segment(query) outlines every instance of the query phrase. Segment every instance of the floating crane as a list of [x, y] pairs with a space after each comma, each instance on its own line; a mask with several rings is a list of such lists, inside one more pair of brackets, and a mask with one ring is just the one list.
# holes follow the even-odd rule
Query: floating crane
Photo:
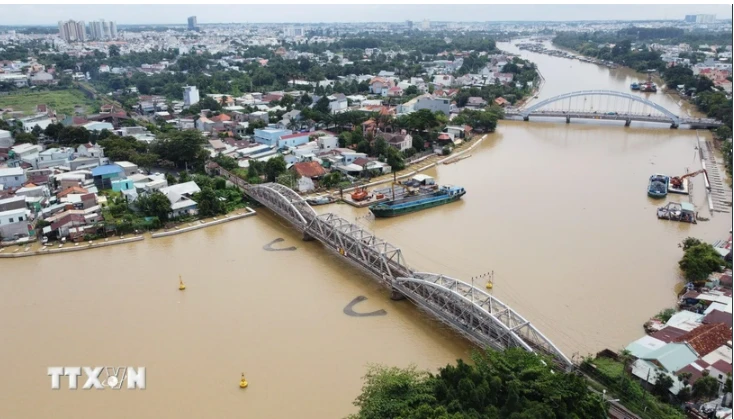
[[682, 187], [682, 183], [684, 179], [697, 176], [699, 174], [704, 173], [706, 172], [705, 168], [700, 170], [686, 174], [680, 177], [671, 177], [670, 180], [670, 185], [675, 188], [679, 189]]

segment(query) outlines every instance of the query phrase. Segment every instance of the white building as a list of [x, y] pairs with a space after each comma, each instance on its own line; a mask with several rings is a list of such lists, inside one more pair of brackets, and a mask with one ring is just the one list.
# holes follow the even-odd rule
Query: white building
[[14, 168], [0, 168], [0, 184], [4, 189], [13, 188], [20, 188], [27, 180], [26, 176], [23, 169], [19, 167]]
[[199, 97], [199, 92], [196, 86], [184, 86], [184, 106], [188, 107], [193, 105], [199, 102], [200, 98]]
[[0, 148], [9, 148], [13, 145], [14, 141], [11, 135], [10, 131], [4, 130], [0, 130]]

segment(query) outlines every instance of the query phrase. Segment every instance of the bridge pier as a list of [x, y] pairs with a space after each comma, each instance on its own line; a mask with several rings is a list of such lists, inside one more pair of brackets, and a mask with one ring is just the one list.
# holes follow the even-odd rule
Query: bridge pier
[[626, 119], [625, 122], [625, 127], [629, 127], [631, 124], [631, 119]]
[[523, 119], [523, 121], [529, 121], [529, 116], [524, 116]]
[[315, 240], [314, 237], [313, 237], [306, 232], [304, 231], [302, 240], [305, 241], [311, 241]]
[[677, 129], [679, 126], [677, 124], [673, 123], [674, 124], [671, 124], [670, 128], [673, 129]]
[[392, 287], [390, 296], [391, 300], [396, 301], [404, 300], [406, 297], [401, 293], [394, 288], [393, 289]]
[[570, 116], [566, 116], [566, 123], [569, 124], [571, 120], [571, 117]]

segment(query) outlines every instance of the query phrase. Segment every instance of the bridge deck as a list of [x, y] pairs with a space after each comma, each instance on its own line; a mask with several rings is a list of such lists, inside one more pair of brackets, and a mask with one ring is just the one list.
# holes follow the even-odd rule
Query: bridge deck
[[505, 304], [478, 288], [459, 280], [436, 274], [415, 272], [407, 264], [400, 249], [335, 214], [318, 214], [296, 193], [281, 185], [271, 184], [250, 185], [219, 167], [219, 172], [244, 190], [246, 194], [288, 221], [308, 238], [316, 239], [329, 249], [339, 254], [355, 265], [369, 273], [384, 286], [408, 299], [478, 345], [501, 349], [518, 347], [550, 357], [555, 364], [569, 370], [573, 365], [570, 360], [529, 322]]

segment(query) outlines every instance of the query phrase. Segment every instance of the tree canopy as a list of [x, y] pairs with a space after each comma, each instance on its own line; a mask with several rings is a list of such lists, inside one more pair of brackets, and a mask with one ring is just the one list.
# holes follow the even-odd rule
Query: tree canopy
[[696, 239], [688, 238], [683, 242], [684, 256], [679, 262], [679, 266], [688, 281], [703, 281], [707, 279], [710, 274], [719, 270], [720, 266], [724, 264], [724, 259], [710, 244], [701, 242]]
[[372, 366], [367, 373], [362, 393], [354, 402], [360, 411], [350, 417], [354, 419], [379, 419], [390, 418], [423, 419], [444, 418], [448, 419], [479, 418], [501, 419], [560, 418], [578, 418], [599, 419], [606, 418], [606, 409], [601, 397], [590, 392], [584, 379], [574, 374], [553, 371], [536, 355], [517, 348], [513, 348], [502, 352], [491, 350], [473, 355], [474, 365], [467, 364], [460, 360], [454, 365], [447, 365], [434, 375], [411, 368], [404, 369], [389, 367]]

